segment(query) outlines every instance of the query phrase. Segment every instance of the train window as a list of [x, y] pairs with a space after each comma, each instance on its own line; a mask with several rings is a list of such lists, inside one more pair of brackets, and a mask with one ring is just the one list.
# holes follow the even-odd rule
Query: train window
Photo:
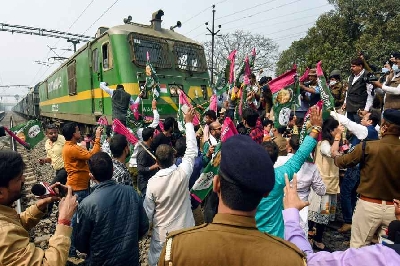
[[94, 73], [98, 73], [99, 71], [99, 53], [97, 48], [92, 51], [92, 69]]
[[102, 60], [103, 65], [103, 69], [106, 70], [111, 69], [113, 66], [113, 58], [110, 44], [109, 42], [102, 44], [102, 48], [103, 62]]
[[76, 62], [74, 59], [74, 61], [70, 63], [67, 67], [68, 81], [69, 94], [70, 96], [78, 94], [77, 93], [77, 88], [76, 69]]
[[175, 42], [173, 50], [175, 55], [175, 61], [177, 68], [184, 70], [198, 72], [203, 72], [207, 71], [207, 66], [205, 57], [204, 50], [200, 45], [184, 43], [180, 42]]
[[147, 62], [147, 51], [149, 54], [149, 58], [151, 63], [154, 67], [161, 68], [171, 68], [172, 66], [168, 51], [168, 45], [167, 41], [162, 39], [140, 34], [135, 33], [131, 33], [128, 37], [129, 42], [132, 50], [132, 60], [136, 65], [140, 66], [145, 67]]

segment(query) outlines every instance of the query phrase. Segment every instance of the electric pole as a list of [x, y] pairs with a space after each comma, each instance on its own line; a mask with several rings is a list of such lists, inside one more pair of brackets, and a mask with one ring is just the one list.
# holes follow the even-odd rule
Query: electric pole
[[[211, 33], [210, 34], [208, 34], [212, 36], [211, 59], [211, 86], [213, 86], [214, 82], [214, 39], [220, 31], [221, 25], [218, 25], [219, 30], [215, 32], [215, 14], [216, 10], [215, 9], [215, 5], [213, 5], [212, 8], [213, 8], [212, 13], [213, 11], [212, 29], [211, 31], [207, 26], [207, 30]], [[206, 22], [205, 25], [208, 26], [208, 22]]]

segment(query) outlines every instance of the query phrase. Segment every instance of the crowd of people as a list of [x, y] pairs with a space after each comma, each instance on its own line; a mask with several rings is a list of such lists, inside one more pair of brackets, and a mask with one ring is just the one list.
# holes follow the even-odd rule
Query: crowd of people
[[[12, 207], [13, 202], [21, 197], [25, 166], [20, 153], [0, 150], [0, 222], [1, 237], [0, 257], [2, 265], [64, 265], [69, 257], [78, 257], [85, 253], [86, 265], [139, 265], [139, 240], [150, 231], [152, 237], [147, 259], [150, 265], [400, 265], [400, 180], [397, 176], [400, 172], [400, 101], [396, 98], [400, 93], [400, 53], [394, 53], [385, 66], [389, 72], [384, 81], [370, 81], [366, 61], [361, 57], [351, 60], [351, 77], [344, 83], [339, 70], [330, 72], [328, 85], [335, 100], [335, 109], [323, 120], [323, 111], [316, 104], [321, 101], [316, 69], [310, 69], [307, 81], [301, 83], [301, 108], [293, 113], [286, 127], [274, 127], [272, 108], [274, 104], [267, 77], [261, 77], [258, 82], [254, 73], [250, 77], [250, 90], [240, 120], [236, 119], [241, 90], [246, 89], [239, 83], [227, 92], [223, 107], [217, 113], [211, 109], [203, 113], [203, 125], [194, 125], [193, 121], [200, 113], [191, 107], [184, 115], [184, 134], [177, 134], [178, 126], [175, 118], [169, 117], [160, 122], [156, 100], [152, 102], [154, 121], [149, 125], [134, 132], [139, 140], [134, 146], [130, 145], [126, 136], [112, 132], [111, 128], [99, 126], [90, 145], [81, 144], [82, 137], [78, 123], [65, 123], [60, 131], [55, 125], [47, 125], [45, 149], [48, 156], [39, 160], [40, 164], [50, 163], [56, 172], [50, 187], [58, 194], [37, 201], [37, 203], [18, 215]], [[58, 204], [58, 225], [46, 251], [29, 242], [29, 229], [36, 225], [41, 218], [53, 211], [53, 204]], [[351, 231], [350, 248], [344, 251], [333, 251], [323, 241], [325, 227], [335, 219], [339, 193], [344, 223], [337, 233]], [[126, 126], [126, 113], [130, 105], [140, 102], [140, 96], [134, 101], [120, 84], [114, 91], [102, 83], [101, 88], [111, 95], [113, 116]], [[202, 202], [192, 196], [190, 191], [207, 165], [216, 161], [220, 162], [218, 172], [213, 178], [211, 191]], [[236, 122], [237, 134], [222, 142], [222, 130], [226, 116]], [[310, 116], [306, 138], [300, 139], [300, 131], [305, 110]], [[378, 105], [378, 97], [385, 99]]]

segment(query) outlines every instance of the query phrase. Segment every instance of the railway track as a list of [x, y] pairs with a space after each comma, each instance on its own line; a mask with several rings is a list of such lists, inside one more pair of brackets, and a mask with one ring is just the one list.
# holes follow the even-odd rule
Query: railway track
[[[33, 151], [25, 149], [22, 145], [19, 144], [10, 137], [0, 137], [0, 149], [11, 149], [16, 151], [21, 154], [26, 165], [26, 168], [24, 172], [25, 180], [22, 193], [22, 198], [15, 203], [15, 208], [17, 213], [21, 213], [28, 207], [36, 203], [36, 197], [30, 192], [33, 185], [39, 182], [38, 176], [42, 176], [41, 170], [38, 165], [37, 160], [33, 154]], [[49, 230], [50, 224], [54, 224], [55, 214], [52, 214], [49, 218], [41, 220], [37, 226], [30, 232], [31, 239], [37, 246], [44, 247], [48, 246], [48, 240], [53, 232], [53, 230]], [[26, 122], [24, 118], [15, 113], [7, 112], [1, 123], [5, 126], [11, 128]]]

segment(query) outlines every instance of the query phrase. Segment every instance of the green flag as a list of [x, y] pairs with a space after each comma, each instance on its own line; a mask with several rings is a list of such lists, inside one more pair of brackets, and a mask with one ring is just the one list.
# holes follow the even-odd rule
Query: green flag
[[147, 52], [147, 56], [146, 73], [146, 81], [145, 85], [146, 91], [148, 90], [152, 90], [152, 95], [153, 99], [157, 100], [159, 98], [160, 94], [160, 86], [158, 77], [155, 70], [152, 65], [151, 66], [149, 52]]
[[19, 125], [14, 127], [10, 129], [14, 134], [22, 140], [29, 144], [29, 149], [33, 149], [40, 141], [44, 139], [44, 133], [41, 124], [38, 120], [30, 120], [25, 124]]
[[322, 62], [323, 61], [319, 61], [316, 66], [317, 66], [318, 85], [320, 89], [320, 97], [323, 103], [323, 119], [326, 119], [330, 117], [330, 111], [334, 110], [334, 99], [327, 85], [327, 83], [321, 66]]
[[193, 198], [195, 198], [198, 202], [202, 202], [208, 194], [212, 189], [212, 185], [214, 176], [218, 174], [220, 162], [221, 152], [220, 153], [221, 145], [221, 141], [215, 148], [214, 156], [208, 164], [203, 170], [203, 171], [200, 176], [195, 183], [190, 191]]
[[273, 102], [274, 124], [275, 128], [286, 127], [289, 121], [292, 106], [294, 97], [294, 93], [292, 87], [295, 82], [296, 71], [297, 71], [295, 66], [290, 70], [285, 73], [269, 82], [270, 89], [273, 94]]

